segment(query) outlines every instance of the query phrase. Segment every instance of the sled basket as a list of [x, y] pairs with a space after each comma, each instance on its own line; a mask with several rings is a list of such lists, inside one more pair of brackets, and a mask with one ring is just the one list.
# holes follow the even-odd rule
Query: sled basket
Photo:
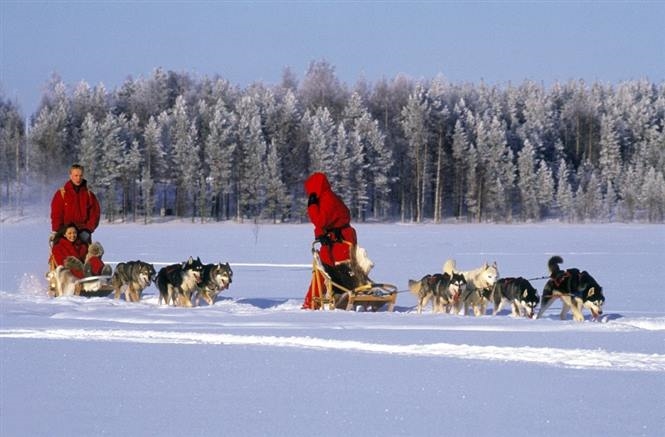
[[79, 295], [85, 297], [103, 297], [107, 296], [114, 291], [114, 290], [110, 282], [111, 280], [111, 276], [88, 276], [75, 282], [79, 287]]
[[319, 251], [316, 245], [321, 244], [316, 241], [312, 244], [313, 263], [312, 270], [312, 301], [314, 309], [337, 309], [354, 310], [358, 306], [375, 311], [387, 304], [387, 311], [393, 312], [396, 301], [398, 288], [392, 284], [369, 282], [350, 288], [344, 286], [333, 280], [330, 273], [321, 261]]
[[[91, 276], [80, 279], [75, 282], [75, 290], [74, 295], [86, 297], [105, 297], [115, 291], [111, 283], [111, 276], [104, 276]], [[48, 263], [49, 267], [49, 271], [45, 275], [48, 281], [48, 288], [47, 295], [54, 297], [57, 295], [56, 287], [55, 272], [57, 266], [54, 257], [50, 250]]]

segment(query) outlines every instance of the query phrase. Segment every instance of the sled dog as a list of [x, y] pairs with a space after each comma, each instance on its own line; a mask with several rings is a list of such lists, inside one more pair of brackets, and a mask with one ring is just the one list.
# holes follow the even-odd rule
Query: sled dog
[[192, 305], [191, 299], [192, 293], [196, 291], [197, 285], [200, 282], [203, 269], [203, 265], [198, 257], [195, 261], [191, 256], [188, 261], [178, 264], [174, 264], [164, 267], [158, 272], [156, 280], [157, 287], [160, 293], [158, 301], [159, 305], [163, 301], [168, 305], [191, 307]]
[[419, 315], [426, 306], [432, 300], [432, 309], [433, 313], [444, 312], [450, 313], [452, 309], [459, 299], [461, 293], [466, 284], [463, 275], [456, 273], [451, 274], [446, 273], [442, 274], [429, 274], [418, 280], [408, 280], [409, 290], [417, 297], [417, 311]]
[[64, 266], [58, 266], [54, 269], [47, 273], [47, 278], [49, 282], [51, 289], [49, 293], [54, 297], [80, 295], [80, 289], [76, 283], [78, 278], [72, 274], [70, 269]]
[[605, 300], [601, 287], [597, 282], [588, 272], [573, 268], [561, 270], [559, 264], [563, 263], [563, 259], [559, 256], [552, 256], [548, 262], [548, 268], [550, 272], [550, 278], [544, 286], [540, 309], [537, 317], [540, 318], [557, 297], [563, 301], [563, 307], [560, 316], [562, 320], [566, 319], [567, 313], [571, 310], [574, 321], [584, 321], [582, 312], [585, 307], [590, 311], [594, 320], [598, 318], [603, 312], [602, 308]]
[[[471, 307], [476, 316], [485, 314], [488, 302], [490, 301], [492, 289], [499, 276], [498, 267], [495, 261], [491, 266], [486, 262], [480, 267], [473, 270], [465, 271], [460, 271], [456, 270], [456, 262], [452, 259], [448, 259], [444, 264], [443, 269], [444, 273], [452, 274], [453, 272], [457, 272], [463, 275], [466, 280], [466, 288], [461, 297], [461, 301], [464, 307], [463, 314], [466, 315]], [[455, 309], [459, 313], [459, 306]]]
[[207, 264], [203, 267], [201, 281], [197, 286], [195, 302], [198, 307], [201, 299], [205, 300], [209, 306], [213, 304], [218, 294], [229, 287], [232, 281], [233, 272], [228, 262], [224, 264], [220, 262], [216, 264]]
[[493, 288], [493, 298], [494, 302], [493, 315], [496, 315], [501, 309], [505, 301], [511, 302], [512, 314], [515, 317], [522, 317], [533, 318], [535, 315], [535, 309], [539, 302], [540, 298], [537, 291], [528, 280], [522, 277], [509, 277], [507, 278], [501, 278], [497, 280]]
[[156, 278], [156, 272], [154, 266], [149, 263], [138, 260], [118, 264], [111, 278], [111, 284], [114, 290], [114, 298], [119, 299], [124, 292], [125, 300], [131, 302], [137, 302], [141, 300], [143, 290], [149, 286], [151, 282], [154, 282]]

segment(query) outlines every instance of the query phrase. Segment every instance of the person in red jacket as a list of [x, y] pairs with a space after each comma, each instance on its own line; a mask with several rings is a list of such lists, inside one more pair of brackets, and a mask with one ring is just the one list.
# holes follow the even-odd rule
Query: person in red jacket
[[84, 168], [78, 164], [73, 164], [70, 169], [69, 174], [69, 180], [60, 188], [55, 193], [51, 202], [51, 225], [52, 231], [50, 239], [54, 238], [56, 232], [61, 229], [67, 224], [75, 224], [79, 231], [79, 239], [86, 244], [91, 244], [91, 236], [98, 226], [101, 212], [98, 200], [93, 192], [88, 189], [87, 182], [84, 178]]
[[[334, 282], [349, 288], [353, 286], [351, 264], [351, 248], [357, 244], [356, 230], [350, 225], [350, 213], [348, 208], [344, 203], [332, 190], [329, 182], [325, 174], [316, 171], [305, 181], [304, 186], [308, 199], [307, 211], [311, 222], [314, 226], [314, 232], [315, 240], [321, 244], [319, 251], [320, 259], [326, 271]], [[321, 273], [317, 271], [318, 278], [314, 277], [304, 300], [302, 309], [317, 309], [312, 300], [313, 288], [317, 284], [323, 284]], [[321, 290], [316, 290], [317, 293], [326, 294]], [[340, 294], [343, 290], [336, 289]]]
[[70, 269], [73, 275], [79, 278], [83, 278], [84, 274], [83, 270], [76, 268], [70, 268], [66, 258], [73, 257], [79, 262], [75, 264], [81, 263], [85, 260], [87, 253], [87, 245], [80, 241], [78, 237], [78, 228], [73, 224], [67, 224], [60, 231], [56, 233], [53, 246], [51, 251], [54, 263], [58, 266], [64, 266]]

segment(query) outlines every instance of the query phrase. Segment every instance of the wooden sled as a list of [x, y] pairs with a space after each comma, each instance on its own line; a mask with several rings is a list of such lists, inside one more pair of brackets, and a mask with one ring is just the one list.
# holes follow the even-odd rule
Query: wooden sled
[[[103, 276], [91, 276], [85, 277], [74, 282], [74, 291], [73, 295], [85, 297], [104, 297], [114, 292], [114, 289], [111, 283], [112, 276], [105, 275]], [[48, 289], [47, 294], [52, 297], [57, 297], [57, 288], [55, 276], [55, 271], [57, 267], [53, 255], [50, 253], [49, 260], [49, 271], [45, 274], [48, 282]]]
[[312, 246], [313, 261], [312, 270], [312, 309], [336, 309], [355, 310], [358, 306], [375, 311], [387, 304], [387, 311], [393, 312], [396, 301], [398, 288], [391, 284], [370, 282], [351, 288], [346, 287], [334, 281], [320, 259], [319, 250], [315, 247], [318, 242], [314, 242]]

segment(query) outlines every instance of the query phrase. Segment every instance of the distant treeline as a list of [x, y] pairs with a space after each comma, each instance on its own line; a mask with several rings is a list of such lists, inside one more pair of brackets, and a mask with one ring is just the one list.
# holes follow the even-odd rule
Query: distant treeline
[[65, 182], [68, 168], [74, 161], [84, 165], [87, 182], [101, 199], [104, 216], [110, 220], [150, 220], [159, 213], [204, 220], [252, 220], [301, 221], [306, 211], [302, 183], [310, 172], [324, 171], [349, 207], [355, 220], [443, 221], [452, 218], [473, 222], [537, 221], [551, 218], [572, 222], [601, 221], [665, 221], [665, 85], [642, 80], [611, 84], [572, 81], [547, 87], [527, 80], [518, 85], [456, 84], [439, 77], [429, 80], [415, 80], [402, 76], [372, 84], [361, 80], [351, 88], [337, 79], [334, 67], [325, 61], [312, 62], [301, 81], [287, 68], [279, 85], [270, 86], [257, 82], [243, 89], [220, 77], [196, 78], [189, 74], [157, 69], [147, 78], [129, 79], [112, 91], [82, 82], [71, 88], [53, 76], [38, 109], [27, 124], [15, 104], [0, 96], [0, 173], [2, 184], [0, 206], [22, 204], [27, 188]]

